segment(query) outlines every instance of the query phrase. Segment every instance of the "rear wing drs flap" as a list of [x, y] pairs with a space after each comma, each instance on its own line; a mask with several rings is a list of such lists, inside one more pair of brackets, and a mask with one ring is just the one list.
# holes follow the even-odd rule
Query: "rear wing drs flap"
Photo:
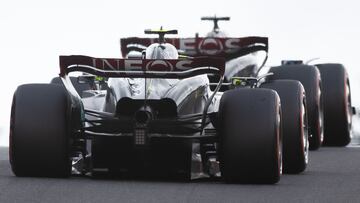
[[225, 69], [225, 61], [223, 58], [215, 57], [202, 57], [182, 59], [177, 60], [173, 59], [168, 60], [158, 59], [151, 60], [147, 59], [128, 59], [106, 58], [97, 58], [80, 55], [71, 55], [67, 56], [59, 56], [60, 64], [60, 76], [64, 78], [68, 73], [78, 71], [87, 73], [103, 77], [127, 77], [150, 78], [180, 78], [178, 79], [186, 78], [202, 74], [215, 74], [223, 76]]
[[[226, 61], [259, 51], [263, 51], [268, 52], [268, 37], [253, 37], [231, 38], [217, 38], [207, 37], [203, 38], [199, 37], [193, 38], [165, 38], [166, 42], [174, 45], [176, 48], [185, 52], [185, 55], [196, 57], [201, 56], [211, 56], [222, 57], [226, 59]], [[133, 37], [129, 38], [124, 38], [120, 39], [121, 49], [122, 56], [125, 57], [131, 51], [135, 49], [136, 51], [136, 46], [132, 45], [139, 45], [145, 47], [147, 47], [152, 44], [158, 42], [158, 38], [142, 38]]]

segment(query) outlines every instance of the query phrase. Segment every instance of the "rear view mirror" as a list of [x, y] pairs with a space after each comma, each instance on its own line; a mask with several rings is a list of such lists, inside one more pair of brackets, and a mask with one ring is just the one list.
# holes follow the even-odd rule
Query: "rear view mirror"
[[134, 51], [130, 51], [127, 56], [127, 58], [132, 59], [142, 59], [142, 52]]
[[91, 75], [82, 75], [78, 77], [77, 82], [81, 84], [95, 84], [95, 76]]
[[108, 78], [106, 78], [94, 75], [80, 75], [82, 76], [78, 76], [77, 81], [80, 84], [85, 84], [92, 88], [89, 89], [96, 90], [106, 90], [107, 88], [107, 82]]

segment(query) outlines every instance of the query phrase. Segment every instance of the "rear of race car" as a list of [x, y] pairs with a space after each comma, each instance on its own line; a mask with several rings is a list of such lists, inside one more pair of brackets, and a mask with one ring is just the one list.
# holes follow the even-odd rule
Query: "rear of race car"
[[[182, 94], [175, 90], [169, 90], [164, 98], [149, 98], [149, 89], [145, 86], [150, 84], [144, 83], [145, 94], [131, 97], [124, 96], [120, 97], [115, 94], [116, 89], [126, 89], [130, 86], [121, 86], [122, 83], [116, 83], [108, 89], [104, 98], [105, 108], [114, 110], [107, 112], [84, 108], [85, 125], [82, 130], [86, 139], [91, 139], [91, 172], [95, 174], [101, 171], [105, 171], [118, 174], [131, 173], [161, 176], [179, 175], [183, 177], [190, 178], [193, 144], [194, 140], [214, 139], [215, 133], [208, 137], [204, 136], [204, 128], [209, 125], [210, 121], [208, 110], [212, 101], [203, 99], [204, 94], [201, 95], [201, 88], [196, 88], [190, 91], [182, 90]], [[64, 81], [71, 97], [79, 101], [79, 98], [72, 89], [71, 84], [67, 79], [67, 73], [74, 71], [82, 71], [108, 78], [145, 78], [145, 80], [158, 79], [162, 80], [187, 78], [206, 73], [223, 74], [224, 60], [219, 58], [200, 58], [176, 60], [122, 59], [100, 59], [82, 56], [61, 56], [62, 68], [62, 73], [65, 77]], [[185, 79], [180, 82], [180, 90], [188, 85], [187, 89], [191, 88], [190, 83]], [[182, 81], [186, 82], [181, 86]], [[192, 109], [188, 110], [191, 105]]]

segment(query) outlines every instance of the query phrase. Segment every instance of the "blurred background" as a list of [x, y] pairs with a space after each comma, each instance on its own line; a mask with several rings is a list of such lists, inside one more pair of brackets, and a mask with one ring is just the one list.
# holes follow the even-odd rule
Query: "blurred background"
[[[143, 31], [147, 28], [179, 29], [179, 37], [193, 37], [197, 31], [202, 37], [213, 28], [212, 22], [200, 22], [200, 16], [231, 16], [231, 22], [220, 22], [220, 28], [233, 37], [256, 35], [269, 37], [270, 46], [268, 66], [280, 64], [281, 59], [299, 59], [306, 60], [319, 57], [318, 62], [339, 62], [344, 64], [348, 71], [351, 83], [353, 106], [360, 108], [360, 66], [358, 51], [360, 44], [359, 10], [360, 6], [359, 1], [353, 0], [271, 0], [241, 0], [223, 1], [207, 0], [188, 1], [136, 0], [128, 1], [104, 0], [100, 1], [88, 0], [65, 0], [57, 1], [33, 0], [29, 1], [21, 0], [14, 0], [0, 2], [0, 65], [1, 75], [0, 83], [1, 87], [0, 112], [0, 145], [8, 145], [8, 134], [10, 111], [12, 96], [17, 86], [24, 83], [47, 83], [59, 73], [58, 56], [63, 55], [79, 54], [100, 57], [120, 57], [120, 50], [119, 41], [120, 37], [144, 36]], [[354, 130], [355, 136], [360, 130], [356, 115]]]

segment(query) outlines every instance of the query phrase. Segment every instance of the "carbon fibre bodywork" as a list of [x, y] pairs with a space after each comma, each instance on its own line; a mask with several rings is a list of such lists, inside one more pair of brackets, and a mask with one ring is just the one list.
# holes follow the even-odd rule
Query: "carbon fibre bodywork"
[[[160, 139], [166, 142], [169, 138], [179, 143], [186, 142], [215, 142], [216, 134], [207, 128], [215, 129], [210, 121], [216, 119], [215, 113], [222, 93], [211, 92], [209, 88], [209, 81], [204, 73], [216, 73], [221, 76], [224, 71], [224, 60], [220, 58], [211, 58], [176, 60], [156, 60], [172, 64], [170, 69], [163, 70], [164, 66], [149, 67], [149, 64], [153, 64], [155, 60], [107, 59], [101, 59], [84, 56], [60, 56], [62, 80], [69, 95], [71, 106], [69, 117], [75, 117], [70, 123], [77, 123], [77, 127], [72, 129], [72, 134], [75, 141], [75, 148], [82, 149], [77, 154], [82, 154], [82, 157], [88, 157], [93, 160], [90, 169], [83, 161], [79, 161], [79, 156], [74, 157], [74, 169], [77, 173], [93, 171], [100, 167], [108, 167], [111, 163], [98, 165], [99, 156], [98, 147], [93, 153], [94, 144], [89, 146], [80, 140], [94, 140], [122, 140], [119, 145], [126, 143], [139, 147], [148, 146]], [[79, 95], [73, 86], [68, 75], [71, 71], [82, 71], [93, 74], [98, 73], [103, 76], [119, 76], [110, 78], [104, 88], [96, 90], [88, 90]], [[181, 78], [185, 73], [193, 77], [182, 79], [170, 79], [177, 77]], [[135, 77], [125, 77], [125, 74], [133, 74]], [[138, 138], [139, 133], [144, 137]], [[99, 154], [107, 154], [106, 151]], [[134, 141], [128, 143], [129, 139]], [[125, 69], [134, 69], [128, 71]], [[80, 116], [76, 118], [75, 114]], [[119, 142], [117, 141], [109, 145]]]

